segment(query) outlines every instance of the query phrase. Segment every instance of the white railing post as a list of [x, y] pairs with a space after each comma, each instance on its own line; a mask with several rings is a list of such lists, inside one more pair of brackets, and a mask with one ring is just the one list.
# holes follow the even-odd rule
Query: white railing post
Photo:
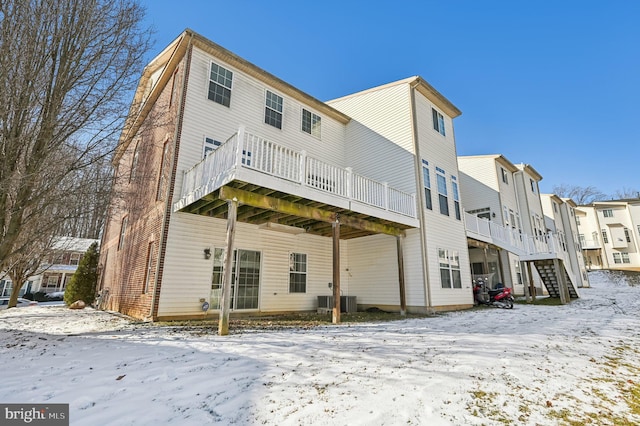
[[389, 189], [388, 182], [382, 182], [384, 194], [383, 192], [383, 205], [385, 210], [389, 210]]
[[245, 128], [242, 124], [238, 130], [237, 144], [236, 161], [236, 167], [238, 168], [242, 166], [243, 147], [244, 143], [245, 135]]
[[306, 164], [307, 154], [305, 150], [301, 150], [303, 151], [300, 151], [299, 162], [299, 180], [301, 185], [304, 186], [306, 185]]
[[352, 199], [352, 186], [353, 172], [351, 167], [347, 167], [345, 168], [346, 172], [346, 196], [348, 199]]
[[184, 170], [183, 172], [182, 189], [181, 196], [183, 197], [186, 195], [187, 191], [187, 176], [188, 170]]

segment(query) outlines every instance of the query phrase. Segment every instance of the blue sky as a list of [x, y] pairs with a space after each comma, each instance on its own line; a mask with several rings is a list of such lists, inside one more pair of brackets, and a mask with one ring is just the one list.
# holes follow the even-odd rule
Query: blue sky
[[541, 190], [549, 193], [555, 184], [594, 186], [608, 195], [624, 189], [640, 190], [637, 168], [640, 164], [640, 2], [616, 0], [605, 1], [541, 0], [535, 2], [454, 0], [377, 2], [352, 0], [294, 1], [142, 0], [147, 8], [147, 22], [154, 27], [156, 44], [149, 56], [154, 56], [188, 27], [320, 100], [328, 100], [414, 75], [420, 75], [464, 112], [454, 123], [458, 155], [502, 154], [515, 163], [529, 163], [543, 175]]

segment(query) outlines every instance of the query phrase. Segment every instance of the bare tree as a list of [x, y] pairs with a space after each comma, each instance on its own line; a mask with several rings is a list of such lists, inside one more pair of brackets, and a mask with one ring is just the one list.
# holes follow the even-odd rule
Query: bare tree
[[80, 237], [81, 238], [99, 239], [105, 223], [110, 198], [113, 187], [113, 169], [108, 159], [104, 157], [95, 161], [88, 167], [78, 171], [74, 175], [74, 191], [65, 197], [69, 207], [65, 219], [56, 235]]
[[593, 186], [584, 187], [575, 185], [561, 184], [553, 187], [552, 190], [557, 196], [564, 198], [570, 198], [579, 205], [585, 205], [597, 201], [601, 201], [609, 197]]
[[55, 242], [52, 237], [44, 237], [40, 235], [30, 235], [27, 233], [23, 233], [20, 238], [24, 238], [29, 241], [21, 245], [25, 248], [22, 251], [11, 256], [11, 261], [6, 267], [7, 272], [12, 282], [12, 290], [10, 296], [8, 307], [11, 308], [16, 306], [20, 290], [29, 277], [43, 273], [47, 268], [45, 260], [53, 251]]
[[620, 190], [617, 190], [615, 193], [613, 198], [620, 199], [640, 199], [640, 191], [636, 189], [624, 187]]
[[[129, 100], [137, 83], [149, 45], [150, 32], [140, 26], [145, 11], [136, 0], [0, 0], [0, 126], [0, 270], [7, 269], [33, 250], [34, 245], [27, 236], [40, 235], [43, 239], [60, 229], [64, 221], [85, 213], [69, 208], [72, 198], [88, 194], [92, 188], [82, 176], [90, 167], [102, 161], [113, 149], [129, 108]], [[93, 223], [89, 232], [94, 234], [101, 224]]]

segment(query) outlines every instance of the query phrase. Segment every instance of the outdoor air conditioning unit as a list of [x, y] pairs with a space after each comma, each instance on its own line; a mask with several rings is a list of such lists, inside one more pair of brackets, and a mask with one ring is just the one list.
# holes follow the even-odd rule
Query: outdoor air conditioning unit
[[[356, 296], [341, 296], [340, 302], [341, 306], [341, 312], [346, 313], [357, 312], [357, 305]], [[318, 313], [327, 313], [332, 311], [334, 302], [333, 301], [333, 296], [317, 296], [318, 302]]]

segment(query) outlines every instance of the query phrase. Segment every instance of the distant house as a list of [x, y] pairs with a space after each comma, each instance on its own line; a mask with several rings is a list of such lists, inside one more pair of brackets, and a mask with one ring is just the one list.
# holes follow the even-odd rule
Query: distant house
[[640, 270], [640, 198], [636, 199], [625, 199], [595, 202], [588, 205], [577, 206], [579, 237], [587, 266], [591, 269], [627, 269]]
[[582, 258], [577, 244], [567, 242], [567, 234], [573, 238], [576, 227], [569, 224], [572, 219], [575, 223], [573, 206], [554, 196], [561, 207], [556, 205], [557, 215], [546, 216], [538, 185], [542, 177], [530, 164], [514, 164], [500, 154], [492, 155], [458, 156], [461, 178], [462, 196], [473, 277], [482, 276], [488, 278], [493, 285], [499, 281], [512, 288], [516, 294], [541, 294], [547, 291], [551, 296], [569, 299], [578, 297], [578, 288], [583, 287], [586, 274], [584, 263], [580, 264], [577, 257]]
[[[44, 262], [40, 264], [40, 272], [36, 275], [30, 277], [20, 291], [20, 297], [26, 293], [32, 293], [41, 292], [45, 293], [62, 292], [77, 269], [80, 260], [91, 244], [99, 242], [99, 240], [70, 237], [60, 237], [56, 239], [51, 253]], [[13, 284], [7, 274], [0, 281], [0, 296], [7, 297], [11, 294]]]

